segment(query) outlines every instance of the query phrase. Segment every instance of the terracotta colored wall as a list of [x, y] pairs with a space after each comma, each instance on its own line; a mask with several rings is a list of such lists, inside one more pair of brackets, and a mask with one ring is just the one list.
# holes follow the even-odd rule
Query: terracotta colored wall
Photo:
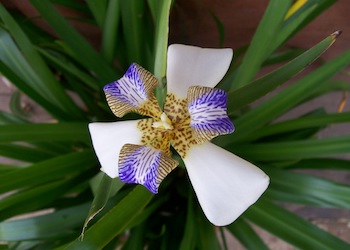
[[[225, 29], [225, 47], [238, 48], [246, 44], [250, 41], [268, 3], [268, 0], [176, 0], [171, 16], [170, 43], [178, 42], [200, 46], [209, 47], [219, 47], [219, 36], [217, 28], [211, 12], [215, 14], [221, 21]], [[315, 20], [291, 40], [288, 45], [308, 48], [336, 30], [343, 30], [343, 34], [334, 46], [323, 57], [328, 58], [340, 53], [350, 48], [350, 0], [338, 0], [334, 5]], [[37, 15], [36, 11], [31, 7], [29, 1], [17, 0], [0, 0], [6, 7], [19, 10], [24, 14], [32, 17]], [[84, 35], [90, 39], [95, 46], [100, 42], [97, 40], [98, 34], [97, 29], [87, 24], [80, 24], [79, 29]], [[66, 16], [71, 17], [79, 16], [79, 13], [60, 7], [60, 11], [65, 13]], [[36, 17], [35, 21], [48, 30], [48, 27]]]
[[[212, 1], [208, 0], [176, 0], [176, 4], [171, 19], [171, 42], [181, 42], [201, 46], [217, 47], [219, 44], [219, 37], [217, 28], [210, 12], [214, 12], [224, 25], [225, 31], [225, 41], [224, 45], [227, 47], [238, 48], [246, 44], [250, 41], [268, 3], [268, 0], [216, 0]], [[338, 40], [336, 44], [323, 57], [328, 58], [340, 53], [350, 48], [350, 0], [338, 0], [335, 4], [294, 37], [287, 45], [309, 48], [330, 34], [337, 30], [342, 30], [343, 34]]]

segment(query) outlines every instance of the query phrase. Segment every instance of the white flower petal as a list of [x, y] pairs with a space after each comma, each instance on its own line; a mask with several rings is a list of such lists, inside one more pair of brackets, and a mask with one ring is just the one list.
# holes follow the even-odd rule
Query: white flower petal
[[269, 183], [269, 179], [266, 174], [254, 165], [211, 143], [208, 142], [204, 144], [192, 146], [184, 160], [189, 177], [202, 208], [209, 221], [215, 225], [220, 226], [228, 225], [238, 218], [243, 212], [259, 198], [266, 189]]
[[102, 168], [100, 169], [112, 178], [118, 177], [118, 166], [119, 154], [121, 149], [124, 145], [128, 143], [135, 144], [141, 144], [141, 139], [142, 133], [137, 127], [138, 120], [134, 120], [130, 121], [123, 121], [103, 123], [104, 122], [90, 123], [89, 125], [89, 129], [91, 136], [93, 146]]
[[211, 49], [177, 44], [169, 45], [168, 51], [167, 66], [167, 83], [168, 93], [173, 93], [179, 98], [186, 98], [187, 93], [187, 89], [191, 86], [197, 85], [209, 87], [215, 87], [217, 84], [223, 77], [226, 73], [230, 65], [233, 54], [232, 49]]

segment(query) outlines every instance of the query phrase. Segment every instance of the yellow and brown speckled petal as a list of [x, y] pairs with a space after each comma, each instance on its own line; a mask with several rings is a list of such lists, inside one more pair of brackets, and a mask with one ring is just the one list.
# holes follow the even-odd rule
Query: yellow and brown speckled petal
[[178, 153], [182, 158], [185, 158], [192, 145], [193, 145], [197, 144], [193, 131], [190, 127], [183, 127], [185, 128], [181, 128], [174, 130], [174, 135], [171, 141], [172, 146]]
[[154, 121], [151, 117], [150, 119], [143, 119], [138, 121], [137, 127], [141, 132], [142, 133], [141, 142], [142, 144], [151, 146], [152, 147], [160, 150], [169, 156], [171, 155], [170, 150], [170, 140], [171, 140], [173, 136], [173, 132], [172, 130], [168, 130], [156, 128], [155, 129], [152, 125]]
[[153, 92], [154, 88], [158, 85], [158, 80], [149, 72], [135, 63], [133, 63], [122, 78], [105, 86], [104, 90], [108, 104], [113, 112], [117, 117], [121, 117], [130, 112], [135, 112], [140, 114], [158, 118], [162, 113], [162, 112], [157, 102]]
[[164, 106], [164, 111], [172, 122], [173, 126], [182, 126], [186, 123], [189, 123], [189, 116], [190, 116], [187, 110], [187, 100], [185, 99], [179, 99], [172, 93], [168, 93], [166, 97], [165, 103]]

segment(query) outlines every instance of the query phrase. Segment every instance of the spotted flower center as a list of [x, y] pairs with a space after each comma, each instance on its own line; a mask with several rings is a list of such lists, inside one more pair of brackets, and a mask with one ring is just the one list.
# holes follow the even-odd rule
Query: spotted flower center
[[163, 112], [160, 116], [160, 121], [153, 122], [152, 127], [157, 128], [159, 128], [167, 130], [172, 130], [174, 128], [171, 121], [165, 113]]
[[193, 145], [203, 143], [219, 135], [233, 132], [233, 125], [227, 115], [226, 108], [227, 97], [224, 91], [207, 87], [193, 86], [188, 89], [187, 98], [178, 98], [172, 93], [167, 94], [163, 111], [159, 106], [153, 92], [159, 81], [152, 74], [136, 64], [132, 64], [124, 76], [119, 80], [105, 86], [104, 90], [108, 104], [115, 115], [121, 117], [130, 112], [135, 112], [151, 118], [142, 119], [137, 123], [137, 127], [141, 132], [141, 145], [126, 144], [122, 148], [119, 155], [119, 178], [123, 181], [129, 183], [141, 183], [155, 194], [162, 179], [179, 164], [171, 158], [171, 145], [184, 159]]

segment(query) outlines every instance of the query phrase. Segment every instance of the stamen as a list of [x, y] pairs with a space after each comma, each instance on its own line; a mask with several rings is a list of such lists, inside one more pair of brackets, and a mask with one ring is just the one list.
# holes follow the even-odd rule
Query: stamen
[[160, 121], [153, 122], [152, 127], [156, 128], [160, 128], [168, 130], [172, 130], [173, 129], [173, 125], [172, 125], [171, 121], [165, 113], [163, 112], [160, 117]]

